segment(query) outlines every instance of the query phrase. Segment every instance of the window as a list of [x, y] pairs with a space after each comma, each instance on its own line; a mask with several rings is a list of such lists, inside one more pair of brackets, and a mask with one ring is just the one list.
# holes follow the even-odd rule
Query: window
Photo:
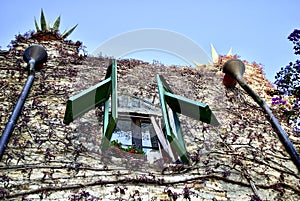
[[149, 115], [137, 114], [129, 114], [125, 115], [119, 114], [119, 118], [115, 129], [112, 135], [111, 141], [115, 140], [116, 141], [120, 142], [124, 148], [128, 147], [129, 146], [133, 146], [146, 152], [153, 150], [158, 150], [159, 148], [158, 142], [158, 138], [155, 132], [152, 124], [150, 120]]
[[[134, 146], [139, 149], [148, 150], [158, 149], [167, 151], [169, 156], [175, 160], [179, 157], [184, 164], [189, 164], [187, 152], [183, 138], [179, 119], [177, 114], [181, 114], [216, 126], [220, 124], [210, 109], [208, 105], [185, 98], [174, 94], [162, 75], [157, 75], [157, 83], [160, 100], [163, 124], [161, 129], [157, 123], [153, 116], [159, 116], [157, 109], [151, 102], [134, 97], [124, 96], [117, 97], [117, 69], [116, 61], [113, 59], [107, 70], [106, 79], [94, 86], [89, 88], [78, 94], [68, 99], [64, 120], [66, 124], [71, 122], [77, 117], [83, 114], [100, 103], [104, 103], [104, 113], [103, 134], [101, 146], [103, 151], [108, 149], [112, 140], [118, 141], [124, 146]], [[161, 144], [163, 149], [159, 149]]]

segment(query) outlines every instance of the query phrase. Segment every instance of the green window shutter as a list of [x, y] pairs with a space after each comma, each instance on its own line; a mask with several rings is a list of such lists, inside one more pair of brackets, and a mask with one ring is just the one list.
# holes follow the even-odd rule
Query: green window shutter
[[117, 104], [117, 65], [116, 60], [112, 60], [111, 64], [107, 70], [106, 79], [112, 78], [111, 79], [111, 89], [110, 93], [111, 97], [111, 114], [109, 114], [109, 99], [105, 100], [104, 111], [103, 134], [102, 141], [102, 151], [104, 151], [108, 149], [110, 145], [110, 142], [111, 138], [116, 126], [118, 117]]
[[89, 111], [90, 109], [94, 108], [97, 104], [105, 102], [109, 97], [110, 93], [109, 92], [111, 88], [111, 78], [109, 78], [87, 89], [72, 97], [68, 99], [64, 118], [64, 124], [68, 124], [78, 117]]
[[218, 126], [220, 124], [219, 123], [214, 115], [208, 105], [195, 101], [173, 94], [169, 92], [165, 92], [165, 99], [167, 103], [172, 109], [172, 110], [176, 112], [200, 121], [210, 124], [214, 126]]
[[[179, 119], [177, 113], [179, 113], [192, 118], [217, 126], [219, 125], [219, 123], [209, 107], [205, 104], [188, 99], [174, 94], [169, 86], [163, 77], [164, 76], [157, 75], [157, 81], [160, 100], [167, 138], [172, 147], [177, 153], [180, 157], [183, 162], [188, 164], [189, 162], [187, 157], [187, 153], [182, 136], [182, 133]], [[169, 112], [168, 107], [173, 111]]]
[[[102, 144], [106, 149], [109, 145], [110, 139], [116, 125], [117, 120], [118, 116], [117, 109], [117, 65], [116, 60], [112, 60], [107, 70], [105, 80], [91, 87], [72, 97], [68, 99], [64, 119], [64, 123], [67, 124], [71, 123], [73, 120], [87, 112], [94, 107], [100, 103], [104, 103], [104, 114], [103, 133], [104, 135]], [[111, 102], [111, 114], [109, 114], [109, 102]]]

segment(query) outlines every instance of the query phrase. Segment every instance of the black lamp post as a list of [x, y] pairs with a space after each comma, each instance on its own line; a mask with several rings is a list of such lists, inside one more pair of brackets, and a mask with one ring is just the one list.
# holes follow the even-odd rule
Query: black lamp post
[[29, 74], [26, 82], [21, 93], [17, 102], [14, 108], [3, 132], [0, 141], [0, 160], [1, 160], [8, 143], [10, 137], [15, 127], [15, 125], [22, 110], [26, 99], [28, 95], [34, 81], [35, 73], [36, 68], [40, 67], [41, 65], [47, 61], [47, 53], [45, 49], [41, 46], [39, 45], [32, 45], [25, 50], [23, 56], [24, 61], [27, 62], [29, 69]]
[[272, 126], [276, 132], [281, 142], [284, 146], [289, 155], [299, 171], [300, 171], [300, 156], [297, 152], [292, 143], [289, 139], [284, 130], [283, 130], [275, 116], [273, 114], [271, 110], [263, 99], [262, 99], [251, 89], [249, 85], [247, 85], [242, 76], [245, 71], [245, 67], [242, 61], [241, 61], [237, 59], [231, 59], [226, 62], [223, 66], [223, 72], [225, 73], [236, 80], [245, 91], [254, 99], [265, 112], [268, 116], [268, 119]]

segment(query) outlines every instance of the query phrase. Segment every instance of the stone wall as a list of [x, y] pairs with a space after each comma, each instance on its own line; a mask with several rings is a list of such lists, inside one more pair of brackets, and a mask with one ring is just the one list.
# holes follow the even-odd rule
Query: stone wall
[[[0, 52], [0, 71], [1, 81], [0, 99], [1, 131], [3, 130], [27, 76], [21, 57], [24, 49], [31, 44], [38, 43], [45, 47], [49, 55], [49, 60], [42, 70], [38, 72], [32, 89], [0, 165], [0, 198], [11, 199], [78, 200], [170, 200], [173, 193], [173, 200], [181, 200], [186, 197], [196, 200], [300, 200], [299, 173], [281, 144], [262, 110], [241, 88], [226, 89], [222, 84], [223, 73], [219, 70], [219, 64], [197, 68], [157, 65], [135, 60], [118, 60], [118, 94], [130, 96], [146, 100], [159, 107], [159, 100], [155, 78], [157, 74], [163, 75], [176, 94], [207, 104], [213, 111], [220, 123], [220, 127], [213, 127], [207, 124], [182, 116], [180, 118], [183, 129], [186, 146], [194, 161], [191, 166], [175, 165], [153, 166], [142, 160], [137, 160], [126, 153], [121, 159], [113, 155], [109, 157], [100, 151], [100, 144], [102, 133], [102, 106], [98, 106], [69, 125], [63, 125], [65, 105], [68, 98], [104, 79], [109, 59], [88, 57], [83, 60], [78, 54], [79, 43], [73, 43], [60, 40], [41, 41], [20, 38], [9, 52]], [[251, 87], [269, 103], [272, 97], [267, 94], [272, 88], [259, 69], [247, 63], [246, 78]], [[287, 125], [282, 124], [299, 152], [300, 146], [298, 136]]]

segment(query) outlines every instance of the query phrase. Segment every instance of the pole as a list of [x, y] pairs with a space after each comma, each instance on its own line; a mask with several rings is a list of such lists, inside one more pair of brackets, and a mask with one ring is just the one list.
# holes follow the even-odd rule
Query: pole
[[300, 156], [297, 152], [292, 143], [289, 139], [285, 132], [280, 125], [280, 124], [264, 100], [259, 97], [245, 82], [242, 77], [236, 77], [236, 79], [242, 88], [254, 99], [265, 112], [267, 114], [269, 118], [268, 119], [272, 126], [275, 130], [281, 142], [284, 146], [289, 155], [299, 171], [300, 171]]
[[297, 152], [292, 143], [289, 139], [284, 130], [283, 130], [275, 116], [273, 114], [271, 110], [263, 99], [262, 99], [251, 89], [249, 85], [248, 86], [242, 77], [242, 76], [245, 71], [245, 67], [242, 61], [241, 61], [237, 59], [231, 59], [226, 62], [223, 66], [223, 72], [225, 73], [236, 80], [240, 85], [259, 105], [264, 111], [268, 116], [268, 120], [277, 134], [281, 142], [284, 146], [289, 155], [290, 155], [291, 159], [296, 166], [298, 170], [299, 172], [300, 170], [300, 156]]
[[23, 108], [25, 101], [27, 98], [34, 81], [35, 75], [35, 69], [37, 65], [45, 63], [47, 60], [47, 53], [45, 49], [41, 46], [39, 45], [32, 45], [25, 50], [23, 56], [24, 60], [28, 63], [29, 71], [29, 75], [24, 86], [16, 104], [12, 112], [4, 130], [1, 136], [0, 143], [0, 161], [1, 161], [9, 140], [14, 129], [17, 121]]
[[6, 148], [11, 135], [14, 129], [19, 116], [22, 110], [26, 99], [28, 95], [32, 85], [34, 81], [34, 73], [30, 75], [29, 75], [16, 104], [11, 115], [7, 124], [2, 134], [0, 141], [0, 160], [1, 162], [4, 152], [4, 151]]

